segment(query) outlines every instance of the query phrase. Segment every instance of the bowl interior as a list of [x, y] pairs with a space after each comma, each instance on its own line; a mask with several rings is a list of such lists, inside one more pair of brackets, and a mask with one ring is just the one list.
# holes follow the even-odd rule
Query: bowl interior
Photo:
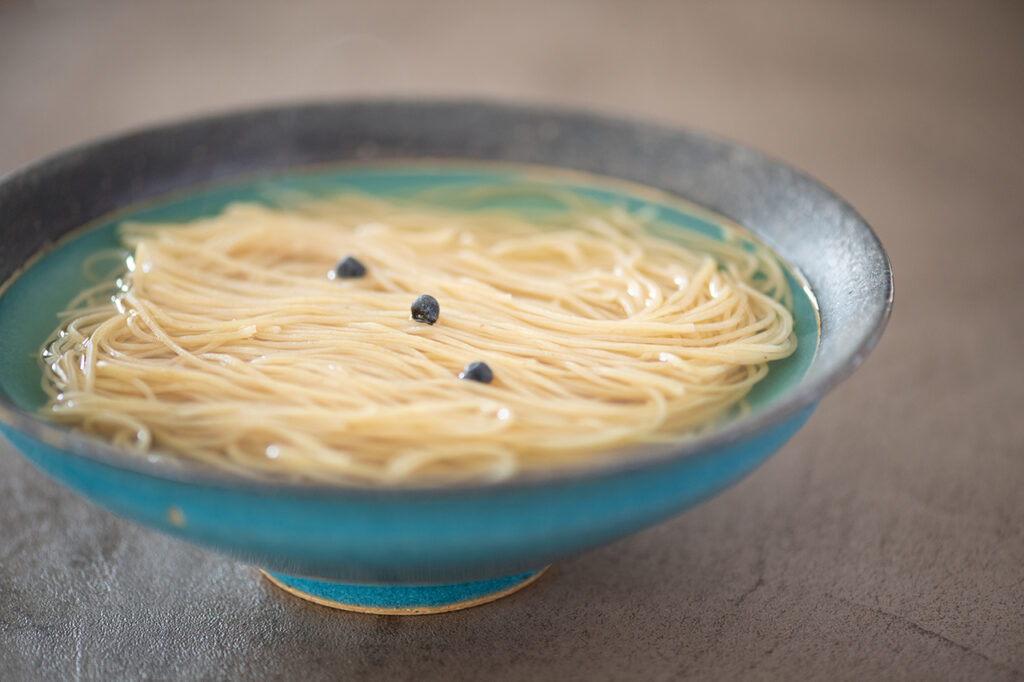
[[[179, 221], [214, 215], [232, 202], [253, 201], [271, 205], [287, 204], [298, 196], [313, 198], [348, 189], [379, 196], [422, 198], [441, 188], [536, 184], [571, 192], [632, 211], [656, 211], [660, 220], [678, 228], [721, 239], [724, 219], [706, 210], [672, 196], [646, 188], [582, 173], [513, 165], [420, 161], [323, 165], [255, 175], [150, 199], [101, 217], [64, 238], [11, 282], [0, 298], [0, 364], [0, 388], [18, 408], [33, 413], [45, 404], [40, 367], [35, 358], [43, 341], [57, 325], [57, 314], [77, 292], [93, 283], [86, 274], [85, 261], [94, 254], [118, 249], [117, 228], [124, 221], [162, 222]], [[753, 415], [795, 388], [812, 363], [818, 346], [819, 330], [817, 306], [801, 276], [790, 267], [785, 268], [794, 303], [795, 328], [799, 348], [790, 358], [772, 363], [768, 377], [757, 384], [746, 400]], [[499, 207], [519, 211], [542, 211], [548, 208], [541, 193], [519, 193], [481, 201], [479, 208]], [[443, 204], [445, 193], [435, 192], [433, 202]]]

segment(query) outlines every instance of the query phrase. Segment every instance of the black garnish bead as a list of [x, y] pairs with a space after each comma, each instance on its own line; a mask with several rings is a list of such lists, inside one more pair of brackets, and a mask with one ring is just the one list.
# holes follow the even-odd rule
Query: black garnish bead
[[366, 273], [366, 268], [361, 262], [352, 256], [347, 256], [338, 262], [334, 269], [334, 275], [338, 278], [358, 278], [363, 277]]
[[439, 314], [439, 304], [436, 298], [428, 294], [422, 294], [415, 299], [411, 306], [411, 315], [413, 320], [433, 325], [437, 321]]
[[483, 383], [490, 383], [493, 379], [493, 373], [489, 366], [485, 363], [480, 361], [475, 361], [466, 365], [462, 372], [458, 375], [460, 379], [467, 379], [477, 381]]

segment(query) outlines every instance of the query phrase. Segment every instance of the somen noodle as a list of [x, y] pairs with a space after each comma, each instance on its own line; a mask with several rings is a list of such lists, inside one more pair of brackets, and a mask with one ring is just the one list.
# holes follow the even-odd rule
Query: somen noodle
[[[726, 227], [723, 241], [661, 223], [657, 217], [569, 195], [557, 196], [559, 207], [535, 212], [481, 208], [346, 193], [281, 209], [254, 203], [231, 204], [219, 215], [182, 224], [124, 224], [120, 232], [129, 254], [124, 272], [76, 297], [42, 351], [48, 416], [143, 455], [163, 453], [249, 476], [380, 485], [425, 481], [496, 480], [521, 472], [580, 465], [601, 454], [677, 438], [740, 410], [744, 396], [768, 372], [768, 362], [786, 357], [796, 349], [789, 290], [783, 270], [769, 249]], [[433, 297], [439, 309], [432, 325], [409, 311], [422, 293]]]

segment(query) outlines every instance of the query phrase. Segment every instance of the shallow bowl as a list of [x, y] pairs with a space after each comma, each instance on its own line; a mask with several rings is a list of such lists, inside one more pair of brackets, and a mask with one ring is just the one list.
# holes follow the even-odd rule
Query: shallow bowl
[[[280, 585], [321, 602], [386, 613], [414, 613], [447, 610], [491, 599], [535, 578], [540, 568], [672, 516], [732, 485], [759, 465], [803, 424], [821, 397], [855, 369], [879, 338], [889, 315], [893, 291], [890, 265], [881, 244], [864, 220], [835, 194], [802, 173], [750, 149], [695, 132], [556, 109], [470, 101], [351, 101], [265, 109], [210, 117], [144, 130], [73, 149], [9, 176], [0, 183], [0, 281], [8, 283], [0, 299], [0, 429], [18, 450], [51, 476], [108, 511], [262, 568]], [[739, 223], [768, 243], [812, 292], [821, 324], [801, 374], [746, 417], [662, 451], [573, 471], [524, 477], [500, 483], [384, 489], [251, 481], [215, 474], [178, 464], [143, 460], [39, 418], [27, 385], [39, 381], [37, 364], [14, 343], [15, 329], [52, 329], [52, 319], [39, 319], [40, 304], [21, 292], [48, 282], [30, 265], [41, 251], [79, 227], [130, 207], [264, 173], [278, 174], [341, 163], [391, 160], [515, 163], [584, 172], [640, 185], [691, 201]]]

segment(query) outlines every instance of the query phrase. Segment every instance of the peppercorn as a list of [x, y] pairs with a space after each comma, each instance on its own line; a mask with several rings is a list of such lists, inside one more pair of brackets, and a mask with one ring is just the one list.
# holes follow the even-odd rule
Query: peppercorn
[[487, 364], [481, 361], [475, 361], [466, 365], [462, 372], [458, 375], [460, 379], [465, 379], [477, 381], [483, 383], [490, 383], [493, 379], [493, 372]]
[[333, 278], [343, 278], [343, 279], [363, 277], [366, 273], [366, 267], [358, 260], [350, 255], [339, 261], [332, 272]]
[[422, 294], [415, 299], [411, 306], [411, 315], [413, 320], [432, 325], [436, 322], [439, 316], [439, 304], [436, 298], [428, 294]]

